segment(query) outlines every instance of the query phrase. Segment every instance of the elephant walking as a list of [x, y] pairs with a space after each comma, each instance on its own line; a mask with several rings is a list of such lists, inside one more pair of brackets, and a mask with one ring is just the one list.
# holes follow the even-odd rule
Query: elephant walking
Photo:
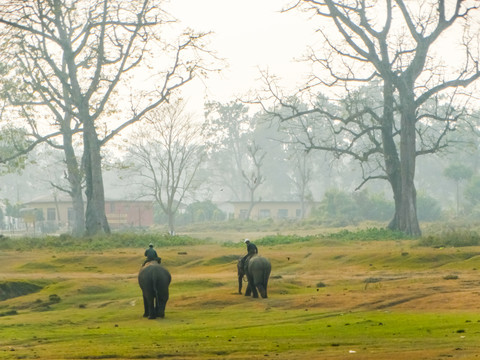
[[241, 295], [243, 277], [246, 275], [248, 283], [245, 293], [245, 296], [250, 296], [252, 293], [254, 298], [258, 298], [258, 294], [259, 292], [262, 298], [267, 298], [267, 287], [269, 278], [271, 271], [271, 264], [268, 259], [258, 255], [254, 255], [245, 263], [245, 267], [242, 267], [241, 258], [237, 264], [239, 291]]
[[166, 304], [169, 298], [169, 287], [171, 280], [171, 274], [162, 266], [155, 262], [151, 262], [142, 267], [138, 276], [138, 282], [143, 294], [144, 310], [144, 317], [148, 317], [150, 319], [154, 319], [158, 317], [164, 318]]

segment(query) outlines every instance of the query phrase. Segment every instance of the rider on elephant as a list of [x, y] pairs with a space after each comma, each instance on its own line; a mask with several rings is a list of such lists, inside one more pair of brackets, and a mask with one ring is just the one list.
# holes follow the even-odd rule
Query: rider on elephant
[[147, 248], [144, 255], [146, 258], [146, 259], [143, 264], [143, 266], [147, 263], [151, 261], [155, 261], [159, 263], [161, 262], [161, 258], [158, 257], [157, 253], [153, 247], [153, 244], [151, 243], [150, 242], [148, 250]]
[[245, 239], [244, 241], [247, 246], [247, 255], [243, 256], [241, 264], [242, 264], [242, 268], [244, 268], [249, 259], [254, 255], [258, 254], [258, 250], [257, 246], [248, 239]]

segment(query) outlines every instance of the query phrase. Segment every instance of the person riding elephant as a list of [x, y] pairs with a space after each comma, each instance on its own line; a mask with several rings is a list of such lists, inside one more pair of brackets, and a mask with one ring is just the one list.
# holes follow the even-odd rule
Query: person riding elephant
[[247, 247], [247, 253], [242, 259], [242, 266], [244, 269], [249, 259], [254, 255], [258, 254], [258, 250], [257, 246], [248, 239], [243, 240]]
[[154, 319], [158, 317], [164, 318], [166, 304], [169, 298], [169, 286], [171, 282], [171, 275], [167, 269], [155, 262], [150, 262], [141, 268], [138, 277], [138, 282], [142, 291], [144, 306], [144, 313], [143, 317], [147, 317], [150, 319]]
[[267, 290], [268, 282], [271, 271], [271, 263], [267, 258], [257, 255], [253, 255], [249, 260], [245, 266], [242, 263], [243, 258], [239, 260], [237, 264], [238, 282], [239, 286], [238, 291], [241, 295], [243, 277], [246, 275], [248, 283], [245, 293], [245, 296], [249, 296], [252, 294], [254, 298], [258, 298], [258, 292], [263, 298], [267, 298]]
[[155, 261], [160, 264], [161, 263], [161, 259], [162, 258], [158, 257], [156, 250], [153, 248], [153, 244], [151, 242], [149, 245], [149, 248], [146, 249], [144, 255], [146, 258], [143, 264], [144, 267], [145, 265], [145, 264], [151, 261]]

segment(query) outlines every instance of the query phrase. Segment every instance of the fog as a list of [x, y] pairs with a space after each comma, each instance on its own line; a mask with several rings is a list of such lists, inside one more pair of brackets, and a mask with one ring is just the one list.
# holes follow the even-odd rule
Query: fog
[[[313, 151], [308, 154], [307, 165], [311, 172], [306, 188], [305, 199], [316, 206], [325, 200], [325, 192], [340, 191], [353, 198], [357, 194], [364, 192], [372, 196], [379, 196], [392, 203], [391, 189], [386, 181], [378, 180], [369, 181], [357, 190], [362, 182], [362, 173], [359, 163], [348, 157], [336, 159], [326, 152]], [[40, 197], [67, 196], [58, 188], [63, 187], [68, 188], [64, 176], [64, 164], [61, 153], [44, 147], [38, 147], [29, 156], [24, 169], [18, 172], [3, 175], [0, 196], [4, 203], [17, 204], [25, 204]], [[454, 147], [441, 154], [419, 158], [417, 163], [416, 186], [420, 199], [431, 198], [441, 209], [441, 218], [457, 217], [457, 193], [456, 182], [445, 175], [445, 169], [455, 163], [460, 162], [475, 171], [477, 167], [479, 152]], [[300, 196], [295, 183], [295, 177], [297, 161], [280, 152], [283, 144], [266, 136], [262, 145], [266, 149], [270, 147], [261, 168], [262, 183], [254, 193], [255, 202], [275, 201], [300, 202]], [[221, 207], [233, 201], [250, 201], [244, 185], [240, 178], [236, 184], [228, 183], [234, 180], [220, 176], [222, 172], [231, 173], [234, 169], [218, 168], [224, 162], [217, 156], [225, 156], [220, 154], [211, 154], [209, 158], [203, 160], [195, 180], [195, 184], [184, 200], [184, 206], [196, 202], [211, 201]], [[104, 179], [106, 198], [114, 200], [154, 200], [145, 179], [138, 175], [138, 170], [127, 153], [122, 158], [105, 154], [104, 165]], [[459, 216], [472, 214], [473, 205], [464, 190], [473, 179], [466, 179], [459, 183]], [[421, 209], [418, 216], [422, 218]]]

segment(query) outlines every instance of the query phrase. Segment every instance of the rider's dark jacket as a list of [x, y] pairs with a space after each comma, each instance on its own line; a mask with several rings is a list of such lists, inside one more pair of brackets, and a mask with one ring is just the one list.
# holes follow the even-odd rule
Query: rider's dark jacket
[[250, 242], [247, 245], [247, 251], [248, 255], [252, 256], [253, 255], [258, 253], [258, 249], [257, 249], [256, 245]]
[[147, 248], [145, 252], [145, 257], [146, 257], [148, 261], [155, 260], [158, 258], [157, 252], [152, 248]]

